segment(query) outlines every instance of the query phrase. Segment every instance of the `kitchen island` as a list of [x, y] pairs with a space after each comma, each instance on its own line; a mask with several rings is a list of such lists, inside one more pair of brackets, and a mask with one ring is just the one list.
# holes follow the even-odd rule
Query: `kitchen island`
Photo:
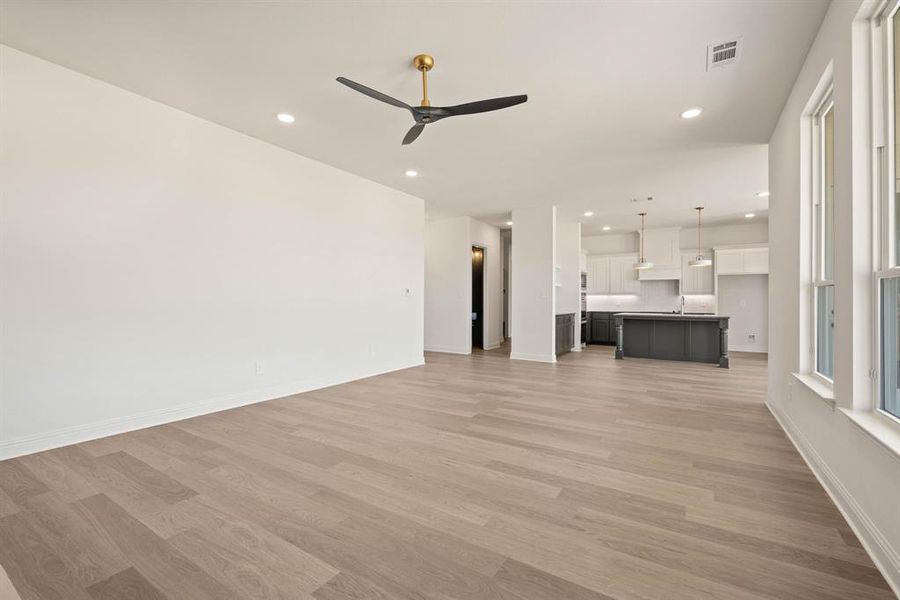
[[668, 313], [615, 313], [614, 318], [616, 330], [616, 359], [632, 357], [702, 362], [716, 364], [722, 368], [729, 368], [728, 343], [728, 331], [729, 317], [718, 315]]

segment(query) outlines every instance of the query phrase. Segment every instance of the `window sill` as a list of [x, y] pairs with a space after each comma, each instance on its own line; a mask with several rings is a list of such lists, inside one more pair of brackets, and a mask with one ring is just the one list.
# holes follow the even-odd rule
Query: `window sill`
[[802, 384], [810, 391], [827, 404], [834, 410], [836, 405], [833, 388], [816, 377], [810, 374], [792, 373], [793, 377]]
[[900, 426], [890, 422], [887, 417], [882, 416], [870, 411], [853, 410], [841, 408], [841, 412], [847, 416], [849, 420], [883, 447], [896, 459], [900, 460]]

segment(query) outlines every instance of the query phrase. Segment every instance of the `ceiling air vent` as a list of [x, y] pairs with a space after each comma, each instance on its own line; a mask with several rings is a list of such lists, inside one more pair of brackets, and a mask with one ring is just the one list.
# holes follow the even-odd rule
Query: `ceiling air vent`
[[713, 44], [708, 45], [707, 60], [707, 70], [724, 66], [735, 63], [739, 58], [743, 39], [739, 38], [737, 40]]

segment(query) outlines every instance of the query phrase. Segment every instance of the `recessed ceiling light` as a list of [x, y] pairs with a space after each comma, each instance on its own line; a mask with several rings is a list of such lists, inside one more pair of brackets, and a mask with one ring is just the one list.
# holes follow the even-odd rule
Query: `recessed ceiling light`
[[407, 177], [413, 178], [417, 176], [418, 174], [416, 170], [411, 169], [404, 172]]
[[286, 113], [279, 113], [276, 118], [281, 122], [286, 124], [290, 124], [295, 122], [295, 118], [292, 114]]
[[584, 212], [584, 214], [585, 217], [589, 217], [593, 216], [594, 213], [591, 211], [588, 211]]
[[755, 217], [755, 213], [747, 213], [744, 215], [746, 219], [751, 219]]
[[695, 107], [686, 110], [680, 114], [683, 119], [692, 119], [698, 116], [702, 113], [703, 109], [699, 107]]
[[768, 191], [764, 191], [756, 194], [757, 197], [767, 197], [770, 195]]
[[611, 226], [605, 225], [607, 226], [603, 226], [602, 229], [603, 231], [607, 231], [611, 230]]
[[512, 226], [513, 225], [513, 221], [509, 220], [511, 221], [506, 221], [506, 225], [508, 226]]

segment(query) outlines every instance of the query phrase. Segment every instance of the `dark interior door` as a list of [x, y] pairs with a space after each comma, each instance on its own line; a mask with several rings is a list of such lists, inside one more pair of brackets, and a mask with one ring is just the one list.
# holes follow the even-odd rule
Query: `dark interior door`
[[471, 318], [472, 322], [472, 344], [473, 348], [483, 348], [483, 337], [484, 281], [483, 275], [484, 271], [484, 249], [472, 246], [472, 314]]

